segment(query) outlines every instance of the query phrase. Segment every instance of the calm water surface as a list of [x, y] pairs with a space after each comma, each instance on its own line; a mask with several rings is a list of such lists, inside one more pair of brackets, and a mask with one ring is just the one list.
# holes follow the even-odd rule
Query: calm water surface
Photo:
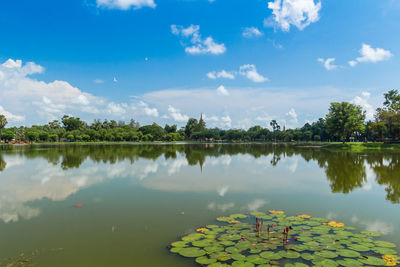
[[[283, 209], [290, 215], [304, 213], [339, 220], [362, 230], [366, 229], [381, 232], [386, 240], [400, 244], [400, 153], [336, 153], [307, 148], [298, 148], [257, 144], [247, 145], [91, 145], [45, 146], [0, 148], [0, 259], [31, 252], [37, 249], [44, 251], [35, 259], [36, 266], [153, 266], [195, 266], [194, 262], [169, 253], [165, 245], [198, 226], [214, 223], [216, 217], [233, 213], [272, 209]], [[72, 207], [80, 202], [86, 206], [80, 208]]]

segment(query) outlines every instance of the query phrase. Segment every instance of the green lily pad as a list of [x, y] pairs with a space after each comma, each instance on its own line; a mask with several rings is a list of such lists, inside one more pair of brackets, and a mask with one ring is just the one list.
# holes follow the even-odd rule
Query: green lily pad
[[261, 257], [257, 255], [252, 255], [246, 258], [247, 261], [255, 264], [263, 264], [267, 263], [267, 260], [266, 259]]
[[237, 261], [244, 261], [246, 258], [247, 257], [242, 254], [238, 253], [235, 253], [231, 255], [231, 258]]
[[251, 212], [250, 215], [257, 217], [266, 216], [267, 214], [263, 212]]
[[301, 255], [301, 259], [302, 258], [305, 260], [310, 261], [314, 259], [314, 256], [312, 254], [308, 253], [302, 253]]
[[380, 237], [381, 235], [380, 233], [372, 231], [362, 231], [361, 234], [363, 234], [367, 236], [374, 237]]
[[338, 255], [343, 256], [341, 257], [354, 258], [358, 258], [360, 255], [361, 254], [356, 251], [347, 249], [341, 249], [336, 251]]
[[243, 214], [231, 214], [230, 216], [231, 218], [240, 219], [244, 219], [248, 217], [247, 215]]
[[339, 265], [339, 264], [334, 261], [329, 259], [327, 259], [317, 262], [313, 263], [315, 262], [312, 263], [316, 264], [313, 266], [320, 267], [335, 267]]
[[327, 258], [334, 258], [339, 257], [337, 256], [339, 255], [334, 252], [326, 250], [318, 252], [315, 252], [315, 255], [320, 257]]
[[170, 252], [175, 253], [179, 253], [179, 251], [181, 251], [183, 247], [174, 247], [170, 249]]
[[376, 241], [374, 242], [377, 246], [381, 247], [390, 248], [395, 248], [396, 246], [395, 244], [390, 242], [384, 241]]
[[348, 249], [357, 251], [361, 252], [365, 252], [370, 251], [370, 248], [366, 246], [356, 244], [352, 244], [348, 246]]
[[210, 264], [209, 263], [208, 267], [227, 267], [230, 266], [224, 263], [221, 263], [218, 262]]
[[183, 241], [191, 242], [194, 241], [201, 239], [205, 237], [205, 235], [200, 233], [194, 233], [183, 237], [182, 238]]
[[393, 255], [397, 254], [397, 251], [393, 249], [389, 248], [380, 247], [376, 247], [372, 249], [374, 252], [385, 255]]
[[181, 256], [186, 257], [194, 257], [196, 258], [204, 255], [207, 253], [203, 250], [198, 248], [192, 247], [188, 248], [183, 248], [178, 252]]
[[294, 264], [289, 263], [284, 265], [286, 266], [284, 267], [309, 267], [309, 265], [302, 263], [292, 263]]
[[354, 267], [363, 266], [363, 264], [358, 261], [359, 260], [344, 258], [346, 259], [340, 260], [338, 260], [337, 263], [341, 265], [339, 266], [350, 267]]
[[177, 241], [170, 244], [174, 247], [185, 247], [189, 244], [187, 242], [183, 241]]
[[252, 267], [256, 266], [254, 264], [250, 262], [238, 261], [234, 261], [232, 264], [232, 266], [239, 267]]
[[386, 263], [383, 259], [371, 256], [367, 257], [366, 255], [364, 258], [359, 259], [360, 262], [364, 264], [378, 266], [384, 266]]
[[195, 261], [200, 264], [205, 265], [211, 264], [216, 262], [216, 259], [212, 259], [205, 256], [200, 257], [196, 258], [196, 260]]
[[260, 253], [260, 256], [266, 259], [271, 260], [278, 260], [282, 258], [283, 257], [279, 254], [271, 251], [268, 251]]
[[279, 254], [283, 257], [291, 259], [299, 258], [301, 254], [295, 251], [280, 251]]
[[204, 247], [204, 249], [205, 251], [210, 253], [214, 252], [223, 251], [224, 249], [224, 247], [220, 246], [211, 246], [207, 247]]

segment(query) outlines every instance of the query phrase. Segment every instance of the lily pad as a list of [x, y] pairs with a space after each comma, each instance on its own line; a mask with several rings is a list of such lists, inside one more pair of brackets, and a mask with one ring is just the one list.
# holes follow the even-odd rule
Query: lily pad
[[363, 234], [367, 236], [374, 237], [380, 237], [381, 235], [380, 233], [372, 231], [362, 231], [361, 234]]
[[196, 258], [196, 262], [200, 264], [205, 265], [211, 264], [216, 262], [216, 259], [212, 259], [205, 256], [200, 257]]
[[194, 257], [196, 258], [204, 255], [207, 253], [203, 250], [198, 248], [192, 247], [188, 248], [183, 248], [178, 252], [181, 256], [186, 257]]
[[384, 241], [376, 241], [374, 242], [377, 246], [381, 247], [390, 248], [395, 248], [396, 246], [395, 244], [390, 242]]
[[364, 258], [359, 259], [360, 262], [364, 264], [378, 266], [384, 266], [386, 263], [383, 259], [371, 256], [367, 257], [366, 255]]
[[341, 249], [336, 251], [338, 255], [343, 256], [341, 257], [354, 258], [358, 258], [360, 255], [361, 254], [356, 251], [347, 249]]

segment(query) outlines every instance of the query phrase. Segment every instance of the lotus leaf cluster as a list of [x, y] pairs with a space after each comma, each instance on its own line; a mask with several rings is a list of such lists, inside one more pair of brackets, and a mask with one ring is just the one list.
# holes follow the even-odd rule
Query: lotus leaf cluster
[[168, 246], [171, 252], [187, 258], [193, 258], [200, 266], [219, 267], [225, 266], [260, 267], [280, 266], [291, 267], [303, 267], [310, 266], [331, 267], [342, 266], [346, 267], [371, 266], [395, 266], [399, 264], [399, 258], [395, 243], [379, 240], [380, 233], [370, 231], [356, 232], [354, 227], [345, 226], [342, 222], [334, 222], [324, 218], [314, 217], [304, 214], [300, 214], [296, 216], [287, 216], [283, 211], [271, 210], [267, 213], [261, 212], [253, 212], [249, 214], [235, 214], [217, 218], [218, 223], [199, 228], [193, 233], [185, 235], [178, 241], [173, 242]]

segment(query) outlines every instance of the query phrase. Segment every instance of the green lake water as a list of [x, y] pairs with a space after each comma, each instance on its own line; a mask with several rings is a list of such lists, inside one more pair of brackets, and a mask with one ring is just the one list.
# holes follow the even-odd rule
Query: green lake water
[[[193, 259], [185, 259], [168, 251], [167, 245], [197, 227], [214, 223], [216, 217], [238, 212], [265, 211], [269, 209], [284, 210], [289, 216], [303, 213], [337, 220], [361, 230], [370, 230], [382, 233], [384, 240], [394, 242], [400, 247], [400, 153], [380, 152], [357, 153], [329, 152], [311, 148], [258, 144], [204, 144], [154, 145], [120, 144], [106, 145], [18, 146], [0, 148], [0, 259], [17, 256], [22, 253], [28, 254], [36, 250], [42, 251], [34, 260], [36, 266], [62, 267], [67, 266], [85, 267], [120, 266], [196, 266]], [[84, 207], [73, 207], [77, 204], [84, 204]]]

